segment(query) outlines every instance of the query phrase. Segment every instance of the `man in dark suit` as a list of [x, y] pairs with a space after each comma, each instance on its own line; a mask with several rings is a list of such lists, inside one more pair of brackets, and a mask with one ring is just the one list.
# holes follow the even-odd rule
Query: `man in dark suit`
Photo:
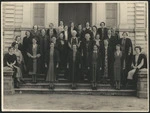
[[38, 46], [40, 42], [40, 31], [38, 30], [38, 26], [36, 25], [34, 25], [32, 30], [31, 31], [31, 36], [32, 38], [35, 37], [37, 41]]
[[128, 71], [129, 72], [131, 64], [132, 54], [133, 56], [133, 51], [132, 42], [130, 38], [127, 38], [128, 34], [127, 32], [123, 32], [122, 36], [124, 37], [120, 39], [119, 42], [120, 43], [122, 52], [124, 57], [123, 58], [124, 63], [125, 65], [123, 67], [123, 73], [122, 82], [124, 88], [127, 80], [127, 78], [126, 80], [127, 76]]
[[[49, 29], [47, 31], [47, 35], [51, 35], [50, 36], [52, 35], [56, 37], [57, 37], [57, 33], [55, 27], [54, 29], [54, 24], [52, 23], [49, 24]], [[50, 34], [50, 32], [51, 30], [52, 32], [51, 33], [53, 34]]]
[[112, 36], [112, 31], [109, 29], [107, 33], [107, 38], [109, 42], [109, 46], [112, 48], [113, 54], [116, 48], [116, 46], [119, 42], [118, 38], [116, 36]]
[[100, 36], [101, 40], [102, 40], [106, 39], [107, 35], [107, 28], [105, 28], [105, 23], [103, 22], [100, 23], [101, 28], [98, 28], [97, 33], [101, 35]]

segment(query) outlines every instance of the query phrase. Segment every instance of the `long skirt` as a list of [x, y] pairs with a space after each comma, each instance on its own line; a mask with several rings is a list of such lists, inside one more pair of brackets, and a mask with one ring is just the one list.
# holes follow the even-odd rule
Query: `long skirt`
[[28, 74], [32, 74], [30, 75], [35, 74], [37, 73], [37, 59], [33, 59], [33, 70], [28, 72], [30, 73]]
[[134, 73], [135, 75], [136, 69], [132, 69], [132, 70], [128, 72], [128, 74], [127, 79], [128, 79], [132, 80], [133, 78]]
[[54, 82], [55, 80], [54, 66], [54, 62], [52, 61], [50, 61], [48, 70], [47, 74], [46, 81], [50, 82]]
[[120, 81], [121, 79], [121, 67], [114, 67], [114, 81]]

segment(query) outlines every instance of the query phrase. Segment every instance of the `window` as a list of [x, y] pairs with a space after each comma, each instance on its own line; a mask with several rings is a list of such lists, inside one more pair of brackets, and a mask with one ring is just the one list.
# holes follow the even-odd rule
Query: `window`
[[35, 3], [34, 6], [34, 17], [33, 15], [34, 20], [33, 18], [34, 22], [33, 21], [34, 25], [44, 26], [44, 21], [45, 23], [44, 19], [45, 21], [45, 4], [43, 3]]
[[109, 27], [117, 27], [117, 3], [106, 3], [106, 26]]

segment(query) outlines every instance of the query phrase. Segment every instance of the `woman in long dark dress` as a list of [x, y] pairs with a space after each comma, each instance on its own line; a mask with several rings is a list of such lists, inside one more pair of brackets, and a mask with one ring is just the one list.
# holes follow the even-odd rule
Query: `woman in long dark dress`
[[29, 58], [28, 57], [29, 61], [28, 59], [28, 64], [29, 74], [32, 75], [33, 83], [36, 83], [37, 75], [37, 73], [40, 73], [40, 56], [41, 56], [40, 52], [40, 48], [38, 44], [37, 45], [37, 41], [36, 38], [33, 38], [32, 40], [33, 44], [29, 46], [28, 51], [27, 49], [27, 54]]
[[100, 77], [100, 72], [102, 68], [101, 57], [99, 50], [98, 52], [98, 47], [95, 45], [94, 44], [93, 51], [91, 57], [91, 74], [92, 80], [91, 78], [92, 82], [92, 89], [97, 89], [97, 82]]
[[122, 70], [122, 66], [123, 68], [122, 61], [122, 51], [120, 49], [120, 44], [117, 44], [116, 46], [116, 50], [114, 54], [114, 80], [116, 88], [116, 89], [120, 89], [120, 85]]
[[72, 85], [72, 89], [76, 89], [77, 85], [76, 84], [78, 80], [80, 63], [80, 56], [78, 51], [77, 50], [77, 46], [75, 45], [73, 45], [73, 50], [69, 51], [68, 59], [67, 63], [68, 61], [67, 66], [68, 69], [69, 67], [69, 71], [70, 79], [72, 83], [71, 87]]
[[48, 68], [46, 79], [47, 82], [49, 82], [49, 89], [53, 89], [54, 87], [54, 83], [56, 80], [56, 74], [57, 70], [56, 69], [58, 68], [59, 64], [59, 54], [57, 50], [57, 49], [54, 48], [54, 44], [53, 41], [50, 45], [50, 49], [47, 51], [47, 55], [46, 64]]
[[66, 59], [67, 61], [66, 57], [67, 59], [68, 49], [68, 45], [66, 40], [64, 40], [64, 35], [65, 34], [61, 33], [59, 34], [59, 38], [56, 43], [57, 43], [57, 47], [59, 52], [60, 59], [60, 63], [59, 68], [61, 68], [61, 69], [65, 67], [66, 67]]

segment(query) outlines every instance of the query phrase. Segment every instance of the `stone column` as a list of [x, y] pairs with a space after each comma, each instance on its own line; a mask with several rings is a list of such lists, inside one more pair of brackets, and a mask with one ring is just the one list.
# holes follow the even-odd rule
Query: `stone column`
[[119, 3], [119, 15], [120, 21], [119, 19], [120, 24], [119, 22], [119, 27], [120, 29], [124, 28], [128, 28], [127, 19], [127, 3], [126, 3], [122, 2], [124, 3]]
[[23, 6], [23, 21], [21, 27], [21, 37], [24, 37], [25, 35], [25, 30], [28, 30], [32, 28], [33, 24], [33, 3], [24, 3]]
[[146, 69], [142, 69], [138, 72], [138, 76], [137, 87], [137, 97], [142, 98], [148, 98], [147, 85], [147, 74], [148, 70]]
[[59, 5], [58, 3], [46, 3], [45, 14], [45, 27], [48, 28], [50, 23], [53, 23], [54, 24], [54, 28], [58, 27], [58, 21], [59, 11], [58, 13], [59, 9], [58, 11]]
[[92, 3], [92, 24], [98, 26], [96, 27], [100, 27], [100, 22], [106, 22], [106, 10], [105, 3]]
[[14, 94], [15, 93], [14, 88], [14, 82], [12, 76], [13, 76], [13, 72], [10, 68], [6, 67], [4, 67], [3, 70], [4, 70], [3, 75], [4, 73], [4, 79], [3, 86], [4, 84], [3, 88], [4, 92], [5, 95], [10, 94]]

